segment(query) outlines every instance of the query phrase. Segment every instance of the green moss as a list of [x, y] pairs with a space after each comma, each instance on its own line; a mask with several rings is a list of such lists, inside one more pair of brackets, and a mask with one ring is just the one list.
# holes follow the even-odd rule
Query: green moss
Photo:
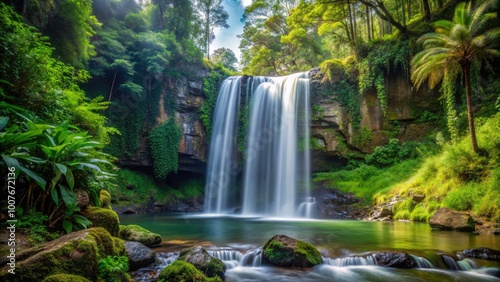
[[322, 258], [320, 252], [312, 245], [308, 243], [301, 241], [297, 241], [297, 247], [295, 252], [296, 260], [305, 257], [307, 261], [311, 263], [313, 265], [321, 264], [322, 262]]
[[68, 274], [56, 274], [49, 276], [42, 281], [43, 282], [91, 282], [91, 280], [89, 280], [83, 277], [78, 275]]
[[99, 260], [108, 256], [125, 254], [123, 241], [114, 239], [104, 228], [93, 228], [72, 233], [46, 243], [41, 251], [29, 257], [28, 259], [18, 262], [16, 266], [16, 275], [7, 277], [8, 273], [0, 273], [0, 281], [22, 282], [25, 281], [41, 281], [45, 278], [51, 275], [64, 273], [83, 276], [92, 281], [97, 280], [97, 264]]
[[322, 263], [321, 253], [311, 244], [281, 235], [277, 235], [267, 241], [263, 248], [264, 256], [265, 260], [279, 266], [287, 266], [310, 267]]
[[219, 277], [207, 278], [201, 271], [191, 264], [184, 261], [176, 260], [172, 264], [168, 266], [160, 273], [158, 282], [223, 282]]
[[161, 236], [146, 229], [140, 226], [136, 225], [129, 225], [125, 226], [121, 225], [120, 228], [119, 237], [127, 241], [132, 241], [139, 242], [147, 246], [151, 246], [160, 244], [162, 240]]
[[106, 209], [110, 209], [111, 211], [111, 194], [107, 191], [103, 189], [101, 189], [99, 193], [99, 199], [101, 203], [101, 207]]
[[97, 207], [89, 207], [81, 213], [92, 223], [91, 227], [102, 227], [106, 229], [112, 236], [118, 236], [119, 228], [119, 219], [117, 213], [111, 210]]

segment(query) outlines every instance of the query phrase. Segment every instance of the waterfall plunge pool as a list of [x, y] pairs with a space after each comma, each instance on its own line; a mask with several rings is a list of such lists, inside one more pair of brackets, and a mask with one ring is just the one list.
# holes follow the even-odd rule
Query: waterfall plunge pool
[[[370, 252], [400, 250], [432, 261], [441, 260], [440, 254], [455, 255], [465, 249], [484, 247], [500, 249], [500, 242], [496, 236], [484, 234], [477, 235], [469, 233], [431, 230], [428, 224], [408, 222], [372, 222], [348, 220], [328, 220], [280, 219], [199, 214], [135, 214], [120, 216], [121, 224], [138, 224], [162, 236], [163, 240], [162, 247], [156, 248], [157, 252], [177, 252], [183, 248], [201, 244], [209, 250], [224, 252], [226, 257], [224, 261], [228, 268], [225, 281], [402, 281], [500, 281], [500, 279], [484, 273], [488, 271], [498, 271], [491, 268], [500, 268], [500, 262], [468, 259], [458, 262], [462, 269], [477, 268], [467, 271], [456, 271], [437, 266], [433, 268], [405, 269], [386, 268], [374, 265], [355, 265], [341, 266], [326, 262], [309, 270], [288, 269], [258, 265], [240, 265], [237, 260], [246, 253], [259, 248], [270, 238], [278, 233], [314, 244], [330, 263], [336, 258], [357, 257], [366, 257]], [[135, 276], [136, 281], [155, 281], [148, 278], [142, 280]]]

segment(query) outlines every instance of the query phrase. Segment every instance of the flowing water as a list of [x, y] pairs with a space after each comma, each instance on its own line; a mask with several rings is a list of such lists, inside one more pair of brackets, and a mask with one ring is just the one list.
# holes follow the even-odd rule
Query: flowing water
[[[309, 198], [310, 181], [309, 130], [310, 126], [309, 81], [307, 72], [281, 77], [250, 77], [246, 82], [245, 93], [241, 93], [241, 77], [230, 77], [223, 82], [214, 113], [214, 129], [211, 136], [207, 176], [205, 213], [231, 213], [238, 207], [236, 203], [241, 203], [242, 214], [247, 216], [298, 217], [309, 217], [313, 214]], [[237, 191], [228, 189], [236, 186], [230, 184], [237, 168], [236, 144], [238, 135], [237, 122], [241, 115], [240, 110], [245, 106], [249, 107], [248, 126], [243, 171], [243, 190], [241, 199], [235, 199], [233, 195], [238, 195]], [[301, 202], [306, 203], [301, 210], [299, 207]]]
[[213, 118], [213, 126], [211, 138], [208, 162], [205, 201], [205, 211], [212, 213], [224, 213], [229, 209], [229, 205], [236, 201], [231, 196], [229, 188], [235, 186], [233, 181], [237, 165], [234, 158], [236, 148], [235, 146], [234, 137], [237, 132], [240, 97], [241, 77], [231, 77], [223, 81], [216, 105]]
[[[500, 266], [499, 262], [464, 258], [459, 255], [462, 250], [479, 247], [500, 248], [500, 241], [493, 235], [477, 235], [459, 232], [432, 231], [428, 224], [404, 222], [376, 222], [333, 220], [286, 220], [282, 219], [196, 215], [123, 215], [119, 217], [122, 224], [138, 224], [163, 236], [163, 247], [155, 250], [170, 258], [182, 248], [197, 245], [203, 245], [209, 250], [210, 254], [223, 260], [227, 267], [226, 281], [361, 281], [500, 281], [500, 279], [488, 274], [497, 271]], [[277, 234], [282, 234], [311, 243], [319, 249], [323, 256], [323, 264], [307, 270], [272, 267], [261, 263], [261, 248], [267, 240]], [[396, 269], [377, 266], [372, 252], [402, 250], [411, 254], [419, 267], [415, 269]], [[164, 263], [161, 268], [170, 263]]]

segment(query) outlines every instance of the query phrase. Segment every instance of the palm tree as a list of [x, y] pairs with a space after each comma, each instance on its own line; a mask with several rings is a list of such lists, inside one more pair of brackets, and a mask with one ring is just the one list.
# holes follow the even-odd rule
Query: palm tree
[[440, 20], [434, 23], [435, 32], [426, 34], [420, 37], [418, 42], [423, 44], [424, 50], [415, 55], [411, 63], [411, 78], [417, 88], [427, 79], [431, 88], [435, 87], [442, 79], [462, 73], [465, 84], [469, 130], [474, 152], [479, 152], [476, 138], [472, 108], [470, 73], [471, 67], [479, 67], [482, 62], [486, 62], [494, 56], [500, 55], [497, 47], [500, 36], [500, 28], [491, 26], [496, 17], [496, 13], [489, 12], [495, 1], [475, 1], [482, 4], [475, 7], [471, 2], [458, 4], [452, 21]]

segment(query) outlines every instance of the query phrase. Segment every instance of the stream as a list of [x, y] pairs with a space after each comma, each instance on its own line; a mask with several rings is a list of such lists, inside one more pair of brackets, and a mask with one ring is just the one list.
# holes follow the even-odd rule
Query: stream
[[[345, 220], [319, 220], [258, 218], [199, 214], [135, 214], [120, 216], [121, 224], [138, 224], [162, 236], [163, 240], [162, 246], [154, 249], [160, 259], [156, 267], [158, 272], [173, 261], [181, 249], [197, 245], [203, 245], [211, 255], [223, 260], [227, 267], [225, 281], [410, 281], [500, 281], [500, 279], [490, 275], [499, 272], [500, 262], [475, 259], [463, 258], [460, 252], [465, 249], [484, 247], [500, 250], [500, 243], [497, 237], [493, 235], [431, 230], [429, 224], [408, 222], [376, 222]], [[323, 264], [307, 270], [290, 269], [260, 265], [260, 249], [268, 239], [277, 234], [281, 234], [311, 243], [318, 248], [323, 257]], [[412, 255], [419, 265], [417, 269], [399, 269], [377, 266], [371, 256], [375, 251], [403, 250]], [[148, 278], [141, 279], [140, 271], [133, 277], [138, 281], [155, 281]]]

